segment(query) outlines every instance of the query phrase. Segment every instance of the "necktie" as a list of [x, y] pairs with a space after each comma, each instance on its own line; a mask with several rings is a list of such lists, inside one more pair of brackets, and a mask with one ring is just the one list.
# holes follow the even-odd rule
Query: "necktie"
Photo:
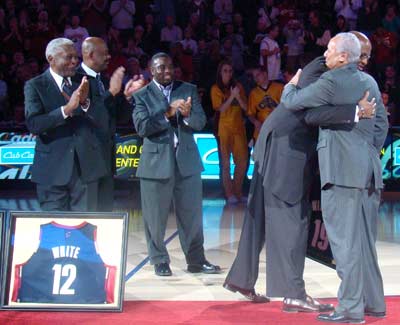
[[63, 78], [62, 87], [62, 93], [64, 97], [68, 100], [69, 100], [71, 95], [72, 95], [73, 89], [72, 90], [72, 85], [68, 79], [69, 78]]
[[98, 88], [100, 95], [103, 95], [105, 92], [105, 88], [103, 83], [101, 79], [100, 73], [99, 72], [96, 76], [97, 84], [98, 84]]
[[[161, 84], [160, 88], [164, 96], [169, 103], [170, 92], [172, 88], [172, 85], [162, 86]], [[170, 123], [173, 128], [177, 128], [178, 126], [178, 122], [177, 117], [178, 119], [177, 113], [169, 118]]]

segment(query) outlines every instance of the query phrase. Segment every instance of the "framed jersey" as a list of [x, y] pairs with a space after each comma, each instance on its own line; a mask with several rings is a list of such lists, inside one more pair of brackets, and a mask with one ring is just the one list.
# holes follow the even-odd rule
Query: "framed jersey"
[[128, 215], [123, 213], [26, 212], [11, 212], [5, 233], [4, 244], [5, 253], [3, 267], [1, 307], [4, 309], [85, 310], [121, 311], [124, 291], [124, 279], [126, 262], [128, 219]]

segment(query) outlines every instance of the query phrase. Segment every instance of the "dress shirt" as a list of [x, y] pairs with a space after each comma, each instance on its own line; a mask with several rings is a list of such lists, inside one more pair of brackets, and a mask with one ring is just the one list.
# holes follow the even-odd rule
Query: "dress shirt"
[[[62, 91], [63, 93], [63, 83], [64, 77], [63, 77], [59, 75], [50, 68], [50, 73], [55, 81], [61, 93]], [[64, 106], [61, 106], [61, 111], [64, 118], [65, 119], [69, 117], [64, 111]], [[89, 108], [89, 106], [86, 106], [85, 108], [81, 106], [81, 109], [86, 112]], [[71, 85], [72, 83], [71, 78], [69, 77], [65, 78], [68, 80]]]

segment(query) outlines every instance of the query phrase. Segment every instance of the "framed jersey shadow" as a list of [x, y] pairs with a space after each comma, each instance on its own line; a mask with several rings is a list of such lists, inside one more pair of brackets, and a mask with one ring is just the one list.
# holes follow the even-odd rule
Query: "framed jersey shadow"
[[35, 310], [121, 311], [124, 293], [124, 279], [126, 263], [128, 220], [127, 213], [24, 212], [10, 212], [4, 239], [4, 256], [1, 301], [1, 309]]

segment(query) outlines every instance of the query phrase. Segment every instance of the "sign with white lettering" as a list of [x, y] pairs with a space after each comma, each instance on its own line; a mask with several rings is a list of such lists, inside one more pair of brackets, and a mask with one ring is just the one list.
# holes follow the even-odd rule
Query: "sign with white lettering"
[[1, 307], [5, 309], [43, 309], [54, 310], [77, 309], [110, 310], [121, 311], [122, 307], [125, 269], [128, 220], [126, 213], [111, 214], [103, 213], [83, 213], [12, 212], [9, 217], [5, 241], [6, 255], [3, 272]]

